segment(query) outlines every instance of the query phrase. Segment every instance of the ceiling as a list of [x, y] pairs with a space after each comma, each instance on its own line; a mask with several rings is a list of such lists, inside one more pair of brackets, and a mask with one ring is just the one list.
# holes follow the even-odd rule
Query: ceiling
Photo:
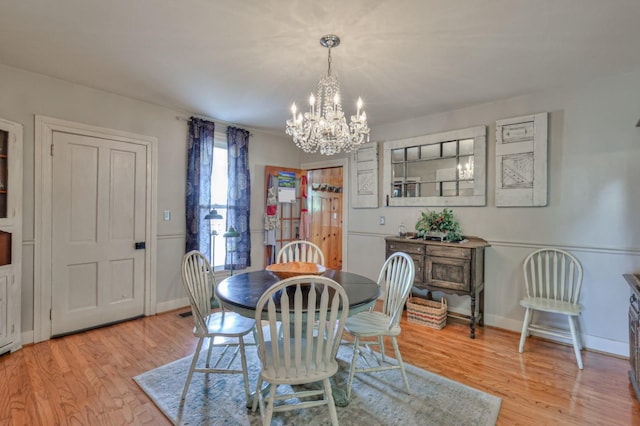
[[640, 68], [640, 0], [325, 0], [316, 2], [299, 0], [12, 0], [3, 2], [0, 14], [0, 63], [184, 111], [252, 128], [282, 133], [292, 101], [302, 106], [327, 70], [327, 50], [319, 45], [320, 36], [331, 33], [340, 36], [342, 45], [332, 50], [332, 70], [341, 80], [344, 113], [354, 115], [357, 96], [363, 97], [370, 126], [441, 112], [574, 83], [579, 83]]

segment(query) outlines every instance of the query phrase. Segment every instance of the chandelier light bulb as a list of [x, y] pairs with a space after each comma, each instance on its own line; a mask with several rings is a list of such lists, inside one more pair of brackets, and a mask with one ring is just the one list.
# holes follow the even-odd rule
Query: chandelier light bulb
[[358, 98], [356, 116], [351, 116], [351, 120], [348, 124], [340, 102], [340, 84], [338, 78], [331, 71], [331, 49], [337, 47], [340, 43], [340, 38], [332, 34], [321, 37], [320, 44], [328, 49], [328, 73], [318, 81], [316, 96], [312, 93], [309, 98], [310, 111], [303, 114], [299, 112], [296, 118], [297, 109], [292, 105], [292, 119], [286, 121], [286, 134], [292, 136], [295, 144], [305, 152], [313, 153], [319, 150], [321, 154], [328, 155], [356, 150], [361, 145], [369, 141], [369, 129], [366, 119], [366, 115], [362, 108], [363, 103], [361, 98]]

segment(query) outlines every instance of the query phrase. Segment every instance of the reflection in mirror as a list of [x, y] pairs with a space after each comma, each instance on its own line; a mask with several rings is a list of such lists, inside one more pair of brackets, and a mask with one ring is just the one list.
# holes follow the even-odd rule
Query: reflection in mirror
[[384, 158], [384, 176], [385, 194], [388, 199], [387, 205], [423, 205], [427, 206], [470, 205], [486, 205], [485, 191], [486, 181], [486, 128], [482, 126], [474, 128], [464, 129], [385, 143]]

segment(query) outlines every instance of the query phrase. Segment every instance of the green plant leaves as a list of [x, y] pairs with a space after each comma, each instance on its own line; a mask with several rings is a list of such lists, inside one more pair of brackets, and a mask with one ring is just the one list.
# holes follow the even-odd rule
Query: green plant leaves
[[457, 241], [462, 240], [462, 233], [461, 228], [457, 220], [455, 220], [453, 212], [451, 209], [444, 208], [441, 212], [431, 211], [422, 212], [420, 218], [416, 224], [415, 227], [418, 237], [424, 237], [429, 232], [441, 232], [446, 233], [445, 239], [448, 241]]

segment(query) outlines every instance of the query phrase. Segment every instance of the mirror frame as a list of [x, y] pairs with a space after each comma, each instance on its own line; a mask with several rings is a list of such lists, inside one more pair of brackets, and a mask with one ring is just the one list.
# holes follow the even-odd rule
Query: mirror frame
[[[394, 141], [384, 142], [383, 157], [383, 188], [384, 206], [433, 206], [437, 207], [454, 206], [486, 206], [487, 158], [487, 149], [486, 126], [478, 126], [469, 128], [413, 137]], [[474, 139], [473, 151], [474, 159], [474, 184], [473, 195], [451, 196], [405, 197], [392, 197], [392, 151], [399, 148], [403, 148], [436, 144], [451, 141], [466, 139]]]

